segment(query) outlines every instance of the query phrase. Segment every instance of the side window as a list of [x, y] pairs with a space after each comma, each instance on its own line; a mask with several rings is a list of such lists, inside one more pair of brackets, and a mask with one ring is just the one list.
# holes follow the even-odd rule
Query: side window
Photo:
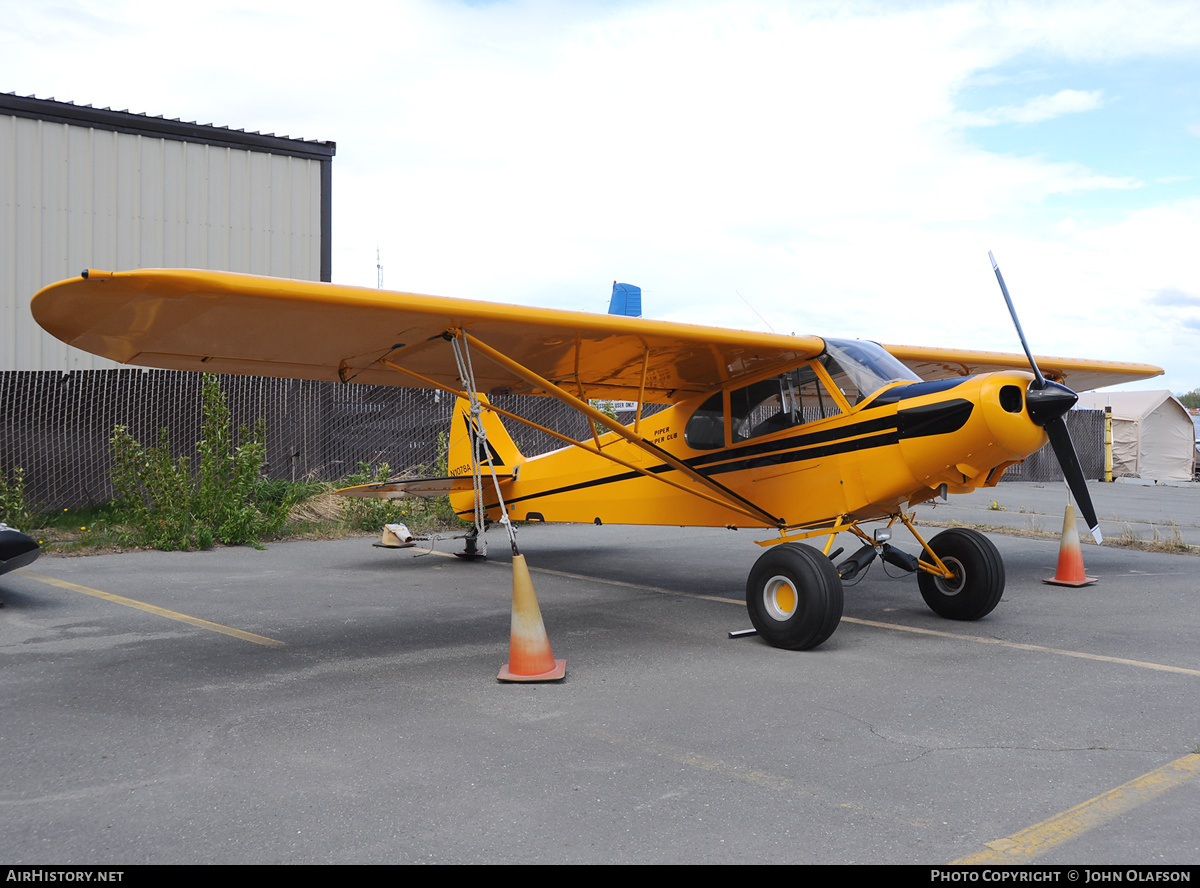
[[685, 427], [684, 433], [685, 443], [694, 450], [705, 450], [721, 448], [725, 443], [723, 394], [718, 392], [703, 403], [691, 417]]
[[790, 384], [789, 373], [781, 376], [761, 381], [731, 393], [731, 406], [733, 438], [735, 442], [765, 435], [785, 429], [802, 421], [797, 413], [794, 389]]
[[760, 437], [798, 425], [835, 415], [842, 411], [819, 380], [811, 366], [806, 366], [731, 392], [732, 436], [734, 442]]
[[[841, 408], [822, 383], [811, 364], [730, 392], [730, 418], [732, 443], [754, 439], [806, 423], [841, 414]], [[718, 393], [706, 400], [690, 418], [685, 428], [685, 441], [691, 449], [706, 450], [724, 447], [725, 415], [722, 395]], [[826, 355], [819, 359], [842, 391], [848, 378], [831, 356]]]

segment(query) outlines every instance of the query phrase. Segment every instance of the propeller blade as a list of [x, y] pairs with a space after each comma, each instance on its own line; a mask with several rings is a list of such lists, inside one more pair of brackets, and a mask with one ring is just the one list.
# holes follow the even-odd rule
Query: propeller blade
[[1026, 393], [1027, 410], [1031, 420], [1045, 429], [1070, 490], [1097, 544], [1102, 543], [1102, 536], [1083, 472], [1063, 416], [1077, 400], [1077, 395], [1064, 385], [1046, 381], [1033, 357], [1002, 275], [993, 254], [989, 251], [989, 257], [1017, 332], [1035, 378]]
[[993, 254], [989, 250], [988, 255], [990, 260], [1022, 345], [1036, 380], [1035, 384], [1037, 389], [1045, 388], [1046, 382], [1033, 357], [1002, 275]]
[[1072, 494], [1087, 525], [1096, 543], [1101, 544], [1103, 539], [1082, 468], [1077, 456], [1064, 419], [1058, 417], [1046, 423], [1044, 427]]

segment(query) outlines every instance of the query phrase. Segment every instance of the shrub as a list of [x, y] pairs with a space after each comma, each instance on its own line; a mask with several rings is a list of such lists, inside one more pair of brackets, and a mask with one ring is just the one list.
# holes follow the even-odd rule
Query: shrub
[[110, 441], [114, 464], [111, 475], [115, 490], [119, 519], [135, 528], [135, 541], [156, 548], [168, 550], [206, 547], [212, 544], [212, 534], [199, 526], [192, 512], [193, 490], [188, 457], [172, 460], [168, 431], [162, 428], [157, 446], [146, 448], [131, 435], [125, 426], [117, 426]]
[[27, 524], [32, 517], [26, 501], [24, 486], [24, 473], [22, 468], [17, 467], [12, 470], [13, 480], [10, 482], [5, 474], [0, 473], [0, 523], [19, 525]]
[[252, 433], [242, 426], [235, 442], [226, 400], [215, 375], [205, 374], [201, 398], [201, 440], [197, 443], [199, 469], [194, 478], [189, 457], [172, 458], [168, 430], [162, 429], [156, 446], [146, 448], [123, 426], [116, 426], [110, 443], [114, 464], [111, 474], [121, 519], [136, 528], [137, 542], [161, 549], [208, 548], [215, 540], [228, 544], [254, 543], [262, 536], [280, 529], [293, 499], [269, 486], [259, 478], [265, 454], [265, 427], [261, 419]]
[[[343, 517], [347, 524], [355, 530], [379, 530], [384, 524], [408, 521], [410, 517], [412, 499], [378, 499], [347, 496], [343, 498]], [[338, 487], [347, 487], [386, 481], [390, 474], [390, 466], [385, 462], [381, 462], [374, 467], [362, 460], [355, 471], [338, 482]]]
[[[355, 530], [378, 531], [384, 524], [402, 522], [415, 531], [446, 525], [456, 526], [459, 522], [446, 495], [435, 497], [409, 497], [397, 499], [378, 499], [354, 497], [344, 497], [342, 507], [343, 518], [347, 525]], [[340, 480], [336, 486], [346, 487], [385, 481], [389, 478], [391, 469], [387, 463], [382, 462], [373, 467], [365, 461], [359, 463], [356, 471]], [[433, 468], [419, 464], [408, 472], [404, 477], [445, 477], [448, 473], [448, 434], [444, 432], [438, 435], [438, 448]]]

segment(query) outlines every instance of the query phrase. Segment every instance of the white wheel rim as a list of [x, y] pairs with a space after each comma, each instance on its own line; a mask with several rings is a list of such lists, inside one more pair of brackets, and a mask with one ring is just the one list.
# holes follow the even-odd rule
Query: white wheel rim
[[942, 557], [941, 559], [944, 565], [953, 572], [953, 577], [937, 577], [937, 586], [940, 593], [947, 597], [955, 596], [963, 591], [966, 581], [965, 571], [962, 564], [958, 559], [950, 557]]
[[769, 579], [764, 586], [763, 595], [764, 611], [773, 619], [780, 622], [786, 621], [795, 615], [799, 600], [799, 594], [794, 584], [786, 577], [777, 575]]

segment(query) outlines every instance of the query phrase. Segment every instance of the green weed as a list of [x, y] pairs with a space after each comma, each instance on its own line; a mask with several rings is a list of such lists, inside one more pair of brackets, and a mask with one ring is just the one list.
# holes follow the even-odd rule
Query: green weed
[[227, 544], [256, 544], [263, 536], [279, 531], [293, 502], [285, 488], [270, 487], [259, 477], [265, 453], [265, 427], [261, 419], [252, 432], [242, 427], [235, 438], [225, 397], [215, 376], [205, 374], [201, 398], [201, 439], [197, 444], [200, 468], [194, 473], [190, 457], [173, 458], [167, 429], [161, 431], [157, 445], [146, 447], [133, 438], [125, 426], [116, 426], [110, 444], [114, 465], [110, 475], [117, 494], [115, 502], [118, 515], [130, 529], [128, 542], [165, 550], [207, 548], [217, 541]]
[[17, 526], [24, 526], [28, 524], [32, 517], [26, 500], [24, 486], [24, 473], [22, 468], [16, 466], [12, 471], [12, 481], [10, 482], [5, 474], [0, 473], [0, 522]]

